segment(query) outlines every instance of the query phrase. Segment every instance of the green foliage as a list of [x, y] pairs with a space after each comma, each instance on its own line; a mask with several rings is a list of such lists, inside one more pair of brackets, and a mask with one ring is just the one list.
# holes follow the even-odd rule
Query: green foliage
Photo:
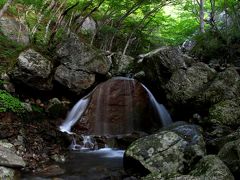
[[5, 72], [6, 70], [11, 68], [16, 62], [16, 60], [20, 52], [24, 49], [23, 45], [20, 44], [16, 42], [9, 39], [0, 32], [0, 67], [0, 73]]
[[19, 99], [14, 97], [6, 91], [2, 90], [0, 90], [0, 112], [8, 112], [23, 113], [25, 111], [22, 105], [20, 100]]

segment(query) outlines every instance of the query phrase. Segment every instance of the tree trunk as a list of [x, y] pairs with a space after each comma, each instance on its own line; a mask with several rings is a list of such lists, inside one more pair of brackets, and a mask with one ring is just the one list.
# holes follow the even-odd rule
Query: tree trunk
[[200, 21], [200, 32], [204, 33], [205, 32], [204, 27], [205, 24], [204, 19], [204, 0], [200, 0], [199, 5], [200, 9], [199, 13]]
[[6, 11], [13, 1], [14, 0], [8, 0], [4, 5], [2, 9], [0, 11], [0, 19], [2, 17], [5, 11]]

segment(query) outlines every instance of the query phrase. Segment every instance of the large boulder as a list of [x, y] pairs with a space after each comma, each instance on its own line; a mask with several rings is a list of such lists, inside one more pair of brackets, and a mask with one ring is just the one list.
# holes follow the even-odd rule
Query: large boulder
[[0, 18], [0, 29], [2, 33], [10, 39], [14, 41], [18, 42], [25, 45], [28, 45], [30, 41], [29, 34], [27, 26], [18, 20], [17, 19], [17, 18], [9, 16], [4, 16]]
[[57, 53], [60, 63], [65, 66], [69, 69], [77, 71], [82, 71], [90, 73], [106, 74], [109, 70], [111, 65], [109, 60], [103, 53], [98, 50], [94, 49], [89, 45], [86, 44], [79, 39], [77, 35], [73, 34], [71, 34], [69, 38], [68, 38], [62, 43], [57, 51]]
[[70, 69], [67, 67], [63, 65], [61, 65], [57, 67], [54, 77], [54, 79], [67, 88], [71, 91], [78, 93], [81, 93], [82, 90], [86, 90], [87, 89], [93, 85], [95, 81], [95, 74], [91, 74], [87, 72]]
[[51, 90], [52, 88], [52, 84], [50, 75], [52, 70], [53, 66], [50, 60], [47, 59], [33, 49], [28, 49], [26, 50], [20, 54], [17, 60], [17, 64], [12, 73], [11, 74], [12, 79], [16, 81], [19, 81], [30, 87], [35, 88], [41, 90]]
[[160, 173], [164, 176], [174, 173], [184, 173], [192, 167], [197, 160], [204, 156], [206, 152], [203, 137], [198, 126], [186, 124], [174, 124], [168, 128], [157, 133], [152, 135], [141, 138], [131, 144], [125, 153], [125, 169], [129, 172], [138, 172], [134, 168], [137, 166], [132, 166], [132, 163], [138, 162], [143, 166], [151, 173]]
[[76, 25], [80, 25], [81, 21], [82, 23], [82, 24], [79, 30], [80, 30], [84, 33], [92, 33], [92, 34], [96, 32], [97, 28], [97, 24], [93, 18], [92, 17], [88, 17], [84, 19], [82, 18], [84, 17], [80, 17], [75, 21]]
[[132, 79], [119, 77], [111, 79], [97, 86], [93, 92], [89, 96], [90, 101], [88, 106], [84, 114], [75, 126], [75, 130], [81, 130], [81, 132], [85, 132], [86, 134], [103, 135], [114, 135], [125, 134], [140, 130], [141, 131], [151, 132], [161, 127], [161, 120], [156, 116], [154, 112], [154, 108], [148, 93], [144, 87], [138, 82]]
[[1, 142], [0, 145], [0, 166], [13, 167], [25, 167], [26, 165], [27, 164], [23, 161], [22, 157], [18, 156], [15, 152], [15, 150], [12, 144], [9, 145], [9, 143], [5, 143]]
[[162, 86], [163, 85], [168, 81], [172, 74], [174, 72], [179, 69], [183, 69], [187, 68], [187, 64], [185, 62], [185, 58], [183, 54], [181, 52], [179, 48], [171, 47], [162, 47], [145, 54], [139, 55], [140, 60], [137, 62], [141, 63], [141, 67], [144, 71], [149, 79], [153, 81], [160, 82]]
[[204, 90], [202, 94], [199, 95], [197, 99], [202, 102], [206, 102], [210, 104], [214, 104], [225, 100], [234, 99], [240, 96], [240, 77], [238, 73], [234, 67], [229, 67], [222, 72], [218, 73], [214, 79], [210, 84], [209, 82], [209, 87], [208, 87]]
[[179, 69], [175, 71], [166, 85], [167, 97], [170, 101], [175, 103], [178, 104], [184, 104], [188, 103], [197, 97], [206, 87], [208, 87], [210, 81], [215, 77], [216, 73], [216, 71], [207, 65], [203, 63], [199, 62], [194, 64], [190, 67], [186, 69]]
[[65, 40], [60, 46], [56, 53], [57, 53], [58, 59], [61, 65], [57, 67], [54, 77], [55, 80], [71, 91], [78, 93], [81, 93], [81, 91], [90, 87], [95, 81], [95, 75], [97, 74], [106, 75], [110, 69], [111, 63], [109, 59], [99, 50], [97, 50], [81, 41], [77, 35], [71, 33], [70, 37]]

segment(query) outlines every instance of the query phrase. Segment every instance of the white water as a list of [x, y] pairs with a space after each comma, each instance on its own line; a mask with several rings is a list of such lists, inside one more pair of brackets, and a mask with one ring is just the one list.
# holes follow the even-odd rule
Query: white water
[[74, 106], [68, 115], [66, 119], [62, 125], [60, 127], [60, 131], [65, 132], [69, 133], [67, 134], [72, 134], [71, 129], [74, 124], [79, 120], [85, 111], [89, 103], [90, 99], [87, 95], [86, 97], [83, 98], [78, 101]]
[[153, 95], [149, 90], [147, 87], [142, 84], [142, 85], [147, 92], [154, 109], [155, 112], [157, 116], [161, 121], [163, 127], [165, 127], [171, 124], [172, 123], [172, 119], [169, 113], [163, 104], [159, 104]]

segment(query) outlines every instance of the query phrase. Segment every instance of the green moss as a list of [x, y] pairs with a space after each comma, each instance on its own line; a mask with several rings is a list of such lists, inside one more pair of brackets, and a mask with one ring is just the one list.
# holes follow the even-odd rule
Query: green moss
[[14, 97], [6, 91], [2, 90], [0, 90], [0, 103], [1, 109], [0, 107], [0, 112], [8, 112], [23, 113], [25, 111], [22, 105], [22, 103], [19, 99]]

